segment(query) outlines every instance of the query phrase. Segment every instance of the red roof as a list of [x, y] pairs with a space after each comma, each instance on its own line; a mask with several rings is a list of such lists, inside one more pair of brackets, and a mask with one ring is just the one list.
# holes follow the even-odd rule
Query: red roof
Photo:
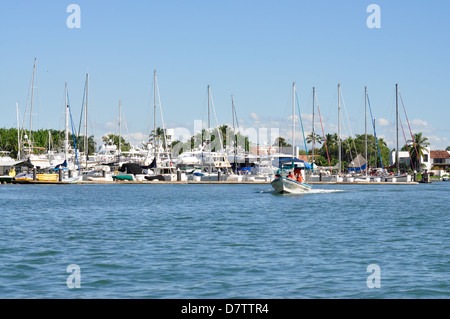
[[[305, 155], [300, 155], [299, 154], [298, 159], [306, 161], [308, 160], [308, 156], [311, 160], [312, 156], [313, 155], [307, 155], [309, 156]], [[316, 154], [315, 153], [314, 158], [318, 157], [320, 156]]]
[[445, 159], [446, 158], [450, 158], [450, 154], [446, 151], [430, 151], [430, 157], [433, 158], [441, 158]]

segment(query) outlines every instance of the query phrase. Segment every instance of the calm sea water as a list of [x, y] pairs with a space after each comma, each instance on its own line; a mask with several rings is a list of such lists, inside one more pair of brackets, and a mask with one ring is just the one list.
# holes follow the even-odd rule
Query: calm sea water
[[[283, 299], [320, 298], [450, 298], [450, 233], [449, 200], [450, 183], [410, 185], [315, 185], [313, 193], [304, 195], [275, 195], [268, 185], [0, 185], [0, 298], [243, 298]], [[377, 274], [376, 278], [370, 281], [380, 283], [380, 288], [368, 288], [368, 277]], [[368, 272], [367, 266], [377, 264], [380, 272]], [[78, 265], [79, 271], [67, 271], [68, 265]], [[79, 288], [69, 289], [68, 278], [70, 283], [79, 283]]]

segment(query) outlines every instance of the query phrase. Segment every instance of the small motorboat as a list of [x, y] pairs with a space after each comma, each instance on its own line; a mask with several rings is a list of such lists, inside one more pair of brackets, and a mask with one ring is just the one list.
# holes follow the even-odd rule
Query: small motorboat
[[271, 183], [272, 186], [275, 192], [279, 193], [283, 193], [300, 194], [308, 192], [311, 190], [311, 186], [309, 184], [297, 181], [286, 177], [280, 176], [276, 177]]
[[276, 173], [275, 178], [271, 183], [273, 188], [276, 193], [283, 193], [300, 194], [309, 192], [312, 186], [305, 182], [305, 169], [311, 169], [310, 164], [302, 160], [294, 158], [282, 158], [284, 159], [279, 159], [277, 165], [279, 168]]

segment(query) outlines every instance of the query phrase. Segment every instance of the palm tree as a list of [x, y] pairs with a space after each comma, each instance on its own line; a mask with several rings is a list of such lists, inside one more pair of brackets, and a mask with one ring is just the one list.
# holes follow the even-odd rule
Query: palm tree
[[336, 133], [332, 134], [329, 133], [325, 135], [325, 139], [328, 147], [331, 147], [337, 145], [338, 139], [338, 137]]
[[306, 137], [306, 141], [308, 144], [312, 144], [313, 143], [315, 144], [319, 144], [323, 143], [323, 137], [315, 133], [311, 133]]
[[408, 140], [408, 143], [413, 143], [414, 145], [415, 146], [410, 148], [410, 154], [412, 161], [415, 163], [415, 167], [419, 167], [419, 170], [421, 170], [421, 159], [423, 156], [427, 146], [431, 145], [430, 144], [427, 137], [424, 137], [422, 133], [418, 133], [413, 135], [413, 140]]
[[155, 130], [152, 130], [150, 136], [149, 134], [149, 139], [155, 141], [155, 144], [159, 144], [159, 143], [162, 139], [163, 145], [164, 147], [165, 145], [165, 133], [163, 128], [157, 127], [155, 133]]
[[325, 142], [330, 156], [335, 156], [333, 157], [337, 158], [338, 150], [338, 136], [335, 132], [334, 134], [326, 134], [325, 138]]
[[126, 142], [124, 138], [121, 135], [120, 138], [120, 143], [119, 142], [119, 135], [110, 133], [112, 134], [108, 134], [102, 137], [102, 141], [105, 143], [112, 143], [112, 145], [116, 145], [118, 149], [120, 144], [120, 149], [119, 151], [128, 151], [132, 148], [131, 147], [130, 143]]

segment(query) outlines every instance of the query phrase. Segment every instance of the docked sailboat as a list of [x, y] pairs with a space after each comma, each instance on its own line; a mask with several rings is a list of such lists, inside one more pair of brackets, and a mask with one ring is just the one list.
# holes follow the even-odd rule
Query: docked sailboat
[[[223, 140], [221, 131], [218, 125], [218, 123], [214, 105], [211, 94], [210, 85], [207, 86], [208, 102], [208, 127], [206, 131], [205, 129], [206, 139], [198, 149], [187, 153], [196, 157], [197, 157], [199, 161], [195, 166], [196, 169], [188, 177], [189, 180], [200, 181], [210, 181], [227, 180], [227, 179], [231, 172], [231, 165], [228, 159], [228, 157], [223, 145]], [[211, 106], [212, 104], [212, 109], [217, 126], [215, 131], [211, 127]], [[217, 136], [213, 137], [214, 132], [217, 132]]]

